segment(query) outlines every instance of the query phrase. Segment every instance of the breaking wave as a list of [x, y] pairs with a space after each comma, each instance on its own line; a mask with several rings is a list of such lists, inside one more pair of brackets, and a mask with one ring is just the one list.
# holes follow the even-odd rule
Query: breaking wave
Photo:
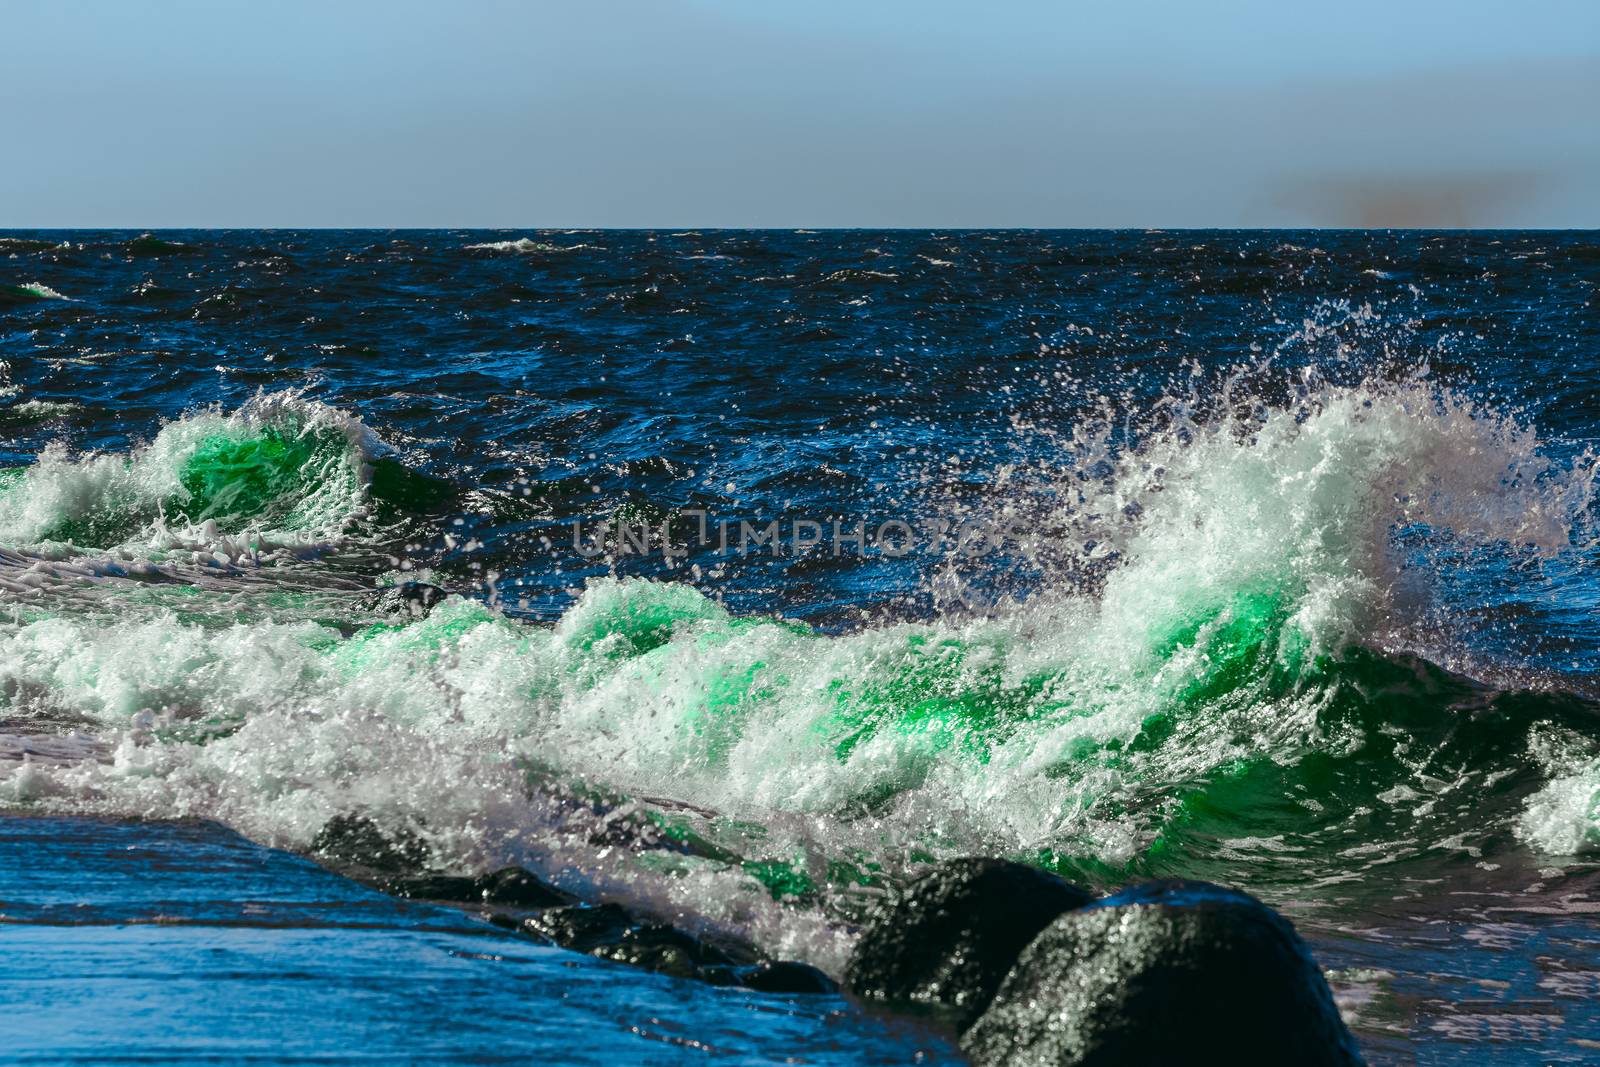
[[[1415, 376], [1396, 381], [1302, 388], [1277, 405], [1225, 398], [1209, 419], [1178, 403], [1163, 425], [1120, 442], [1087, 431], [1061, 460], [1050, 528], [1065, 531], [1097, 580], [1052, 585], [987, 615], [889, 623], [832, 636], [780, 618], [738, 617], [688, 584], [594, 579], [554, 627], [525, 626], [478, 602], [452, 596], [425, 618], [401, 621], [278, 594], [275, 613], [201, 587], [185, 595], [228, 598], [229, 613], [154, 601], [136, 616], [75, 613], [32, 602], [0, 626], [0, 704], [13, 724], [48, 723], [97, 739], [96, 759], [14, 761], [0, 794], [10, 804], [220, 819], [266, 842], [306, 848], [327, 818], [354, 810], [425, 839], [441, 865], [529, 862], [583, 893], [626, 896], [836, 968], [846, 948], [845, 921], [885, 878], [931, 856], [997, 851], [1107, 884], [1134, 874], [1250, 872], [1294, 887], [1359, 878], [1363, 866], [1508, 848], [1513, 837], [1547, 853], [1579, 852], [1599, 840], [1596, 706], [1572, 694], [1476, 681], [1415, 656], [1415, 634], [1440, 641], [1432, 589], [1439, 572], [1482, 550], [1535, 561], [1561, 558], [1586, 535], [1596, 464], [1589, 454], [1561, 461], [1520, 421]], [[355, 419], [297, 398], [263, 398], [234, 414], [203, 413], [173, 423], [132, 453], [71, 458], [59, 448], [0, 478], [0, 545], [103, 550], [221, 540], [246, 544], [335, 537], [372, 511], [381, 444]]]

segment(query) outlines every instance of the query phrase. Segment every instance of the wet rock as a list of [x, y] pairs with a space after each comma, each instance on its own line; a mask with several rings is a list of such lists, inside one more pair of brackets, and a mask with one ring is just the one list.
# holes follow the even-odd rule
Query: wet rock
[[546, 908], [572, 904], [572, 899], [522, 867], [508, 867], [490, 874], [476, 877], [434, 874], [389, 879], [379, 885], [384, 891], [400, 897], [468, 904], [483, 903], [515, 908]]
[[618, 940], [635, 921], [628, 911], [617, 904], [603, 904], [594, 907], [576, 906], [551, 909], [525, 920], [521, 925], [525, 931], [562, 947], [587, 952], [593, 947]]
[[663, 924], [650, 924], [628, 929], [617, 942], [598, 946], [589, 951], [593, 955], [680, 978], [702, 978], [701, 969], [708, 966], [725, 966], [730, 962], [726, 957], [681, 931]]
[[1092, 894], [1055, 876], [1024, 865], [996, 859], [969, 858], [941, 864], [870, 915], [846, 971], [845, 984], [856, 995], [906, 1009], [928, 1012], [962, 1030], [979, 1017], [1024, 947], [1061, 914], [1091, 902]]
[[1245, 893], [1201, 882], [1159, 882], [1138, 886], [1057, 918], [1023, 951], [987, 1010], [965, 1034], [961, 1045], [974, 1064], [1097, 1067], [1104, 1065], [1207, 1062], [1293, 1064], [1303, 1067], [1345, 1067], [1361, 1063], [1355, 1043], [1340, 1018], [1320, 969], [1289, 922]]
[[439, 875], [425, 875], [386, 880], [378, 887], [389, 894], [409, 899], [464, 903], [475, 902], [479, 897], [478, 879], [465, 876]]
[[735, 970], [738, 983], [746, 988], [762, 992], [792, 994], [831, 994], [838, 992], [838, 985], [822, 971], [809, 965], [790, 961], [770, 961]]
[[314, 839], [311, 850], [325, 859], [338, 863], [358, 866], [381, 872], [415, 870], [426, 865], [429, 853], [426, 844], [414, 835], [404, 831], [387, 834], [366, 816], [343, 814], [329, 819]]
[[[520, 910], [513, 912], [495, 911], [484, 914], [489, 923], [562, 947], [671, 976], [774, 993], [834, 993], [838, 988], [823, 972], [802, 963], [761, 960], [751, 946], [731, 943], [726, 946], [695, 937], [672, 926], [643, 918], [615, 903], [584, 907], [521, 867], [510, 867], [479, 877], [443, 874], [404, 875], [379, 879], [373, 883], [386, 892], [406, 898], [465, 904], [487, 904]], [[347, 817], [335, 829], [336, 844], [364, 856], [363, 866], [371, 866], [372, 850], [388, 843], [371, 821]]]
[[728, 954], [666, 924], [638, 921], [627, 910], [613, 903], [593, 907], [577, 906], [552, 908], [523, 921], [522, 930], [563, 947], [672, 976], [718, 982], [720, 971], [731, 967], [734, 961]]
[[740, 985], [739, 968], [725, 965], [710, 965], [699, 968], [694, 978], [709, 985], [721, 987], [736, 987]]
[[486, 903], [519, 908], [548, 908], [566, 905], [572, 902], [571, 897], [546, 883], [522, 867], [508, 867], [476, 879], [475, 886], [480, 898]]
[[369, 609], [377, 612], [412, 618], [425, 618], [436, 604], [444, 600], [448, 595], [447, 591], [437, 586], [420, 582], [406, 582], [399, 585], [380, 590], [370, 598]]

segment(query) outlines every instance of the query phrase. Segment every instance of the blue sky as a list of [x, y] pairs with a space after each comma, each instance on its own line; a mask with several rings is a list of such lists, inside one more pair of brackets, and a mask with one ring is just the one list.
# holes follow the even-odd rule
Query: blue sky
[[1600, 4], [1594, 0], [1261, 2], [954, 0], [575, 0], [559, 3], [459, 0], [448, 3], [2, 0], [0, 226], [1108, 226], [1415, 225], [1600, 226]]

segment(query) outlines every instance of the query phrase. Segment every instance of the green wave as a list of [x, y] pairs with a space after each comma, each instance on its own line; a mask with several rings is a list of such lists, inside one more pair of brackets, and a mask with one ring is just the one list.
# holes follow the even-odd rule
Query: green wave
[[201, 413], [169, 423], [147, 444], [120, 455], [102, 453], [70, 458], [60, 447], [49, 450], [32, 466], [0, 472], [0, 544], [25, 545], [53, 542], [98, 549], [191, 540], [204, 534], [243, 538], [254, 547], [270, 541], [294, 541], [332, 537], [360, 518], [389, 523], [402, 515], [439, 510], [453, 495], [447, 484], [412, 471], [380, 452], [375, 438], [358, 423], [325, 407], [287, 397], [268, 397], [232, 415]]

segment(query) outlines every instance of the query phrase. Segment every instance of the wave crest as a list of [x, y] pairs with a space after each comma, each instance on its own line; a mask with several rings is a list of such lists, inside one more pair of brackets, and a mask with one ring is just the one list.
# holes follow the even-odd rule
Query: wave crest
[[63, 445], [52, 445], [29, 467], [0, 471], [0, 544], [27, 546], [56, 542], [84, 548], [131, 546], [166, 548], [211, 543], [222, 535], [263, 544], [271, 542], [298, 543], [335, 535], [346, 523], [364, 513], [366, 490], [381, 443], [358, 420], [294, 394], [261, 395], [232, 415], [205, 411], [164, 425], [152, 441], [125, 454], [70, 455]]

